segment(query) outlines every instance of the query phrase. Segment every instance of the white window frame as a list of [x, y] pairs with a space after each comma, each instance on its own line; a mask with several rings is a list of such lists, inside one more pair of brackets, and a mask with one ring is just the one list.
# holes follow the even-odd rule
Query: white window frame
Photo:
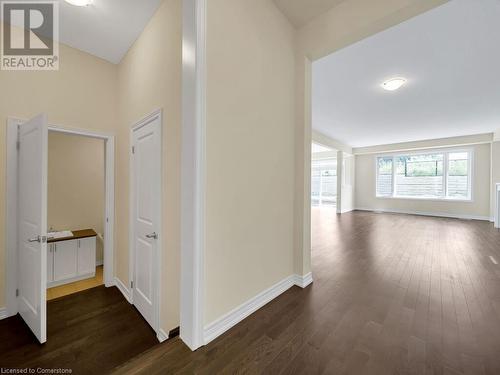
[[[462, 202], [474, 202], [474, 183], [474, 148], [469, 147], [465, 148], [461, 147], [462, 148], [450, 148], [426, 150], [421, 150], [405, 152], [389, 153], [375, 155], [375, 198], [380, 199], [416, 200], [433, 201]], [[441, 197], [416, 197], [400, 196], [396, 195], [396, 158], [403, 156], [434, 155], [439, 155], [443, 154], [443, 189], [445, 196]], [[449, 153], [459, 153], [461, 152], [466, 152], [469, 154], [468, 163], [468, 185], [469, 197], [465, 199], [448, 197], [448, 185]], [[381, 158], [392, 158], [393, 162], [392, 169], [392, 195], [388, 196], [378, 195], [378, 179], [379, 175], [378, 160]]]

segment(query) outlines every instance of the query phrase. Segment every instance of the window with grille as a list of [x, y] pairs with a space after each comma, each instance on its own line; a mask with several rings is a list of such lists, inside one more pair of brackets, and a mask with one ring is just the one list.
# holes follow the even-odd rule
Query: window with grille
[[430, 199], [471, 200], [472, 195], [471, 188], [472, 150], [457, 150], [455, 151], [447, 151], [427, 153], [415, 153], [377, 157], [377, 168], [376, 193], [378, 197], [413, 198]]

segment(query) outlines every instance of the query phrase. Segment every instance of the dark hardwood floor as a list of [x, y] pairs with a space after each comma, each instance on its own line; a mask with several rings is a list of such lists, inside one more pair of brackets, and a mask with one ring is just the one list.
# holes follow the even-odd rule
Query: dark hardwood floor
[[332, 210], [315, 208], [313, 212], [313, 264], [314, 284], [304, 290], [294, 287], [205, 347], [193, 353], [178, 339], [155, 347], [116, 370], [118, 374], [141, 373], [152, 375], [176, 373], [219, 374], [245, 373], [258, 374], [431, 374], [500, 375], [500, 267], [490, 260], [490, 255], [500, 262], [500, 234], [490, 223], [414, 216], [355, 212], [338, 216]]
[[47, 343], [41, 346], [18, 315], [0, 321], [0, 368], [62, 368], [71, 369], [73, 374], [81, 374], [85, 375], [109, 373], [112, 369], [137, 355], [158, 344], [155, 333], [134, 307], [130, 305], [116, 287], [108, 288], [101, 286], [50, 301], [47, 305]]

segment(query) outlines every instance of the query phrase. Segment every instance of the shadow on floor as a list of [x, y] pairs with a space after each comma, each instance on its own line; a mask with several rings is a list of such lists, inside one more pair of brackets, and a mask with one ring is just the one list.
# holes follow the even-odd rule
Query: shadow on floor
[[0, 321], [0, 368], [30, 368], [71, 369], [73, 374], [105, 374], [139, 354], [144, 352], [158, 344], [156, 334], [133, 306], [128, 303], [116, 287], [108, 288], [101, 286], [50, 301], [47, 305], [47, 342], [41, 346], [19, 315]]

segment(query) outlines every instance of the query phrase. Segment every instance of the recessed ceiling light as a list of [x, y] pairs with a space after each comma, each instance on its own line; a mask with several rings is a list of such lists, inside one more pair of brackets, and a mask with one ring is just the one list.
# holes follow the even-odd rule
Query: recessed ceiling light
[[75, 6], [78, 6], [83, 7], [81, 6], [86, 6], [90, 5], [93, 1], [94, 0], [64, 0], [68, 3]]
[[402, 87], [407, 81], [406, 79], [401, 77], [396, 77], [398, 78], [393, 78], [387, 81], [386, 81], [381, 85], [382, 87], [383, 88], [388, 91], [394, 91]]

